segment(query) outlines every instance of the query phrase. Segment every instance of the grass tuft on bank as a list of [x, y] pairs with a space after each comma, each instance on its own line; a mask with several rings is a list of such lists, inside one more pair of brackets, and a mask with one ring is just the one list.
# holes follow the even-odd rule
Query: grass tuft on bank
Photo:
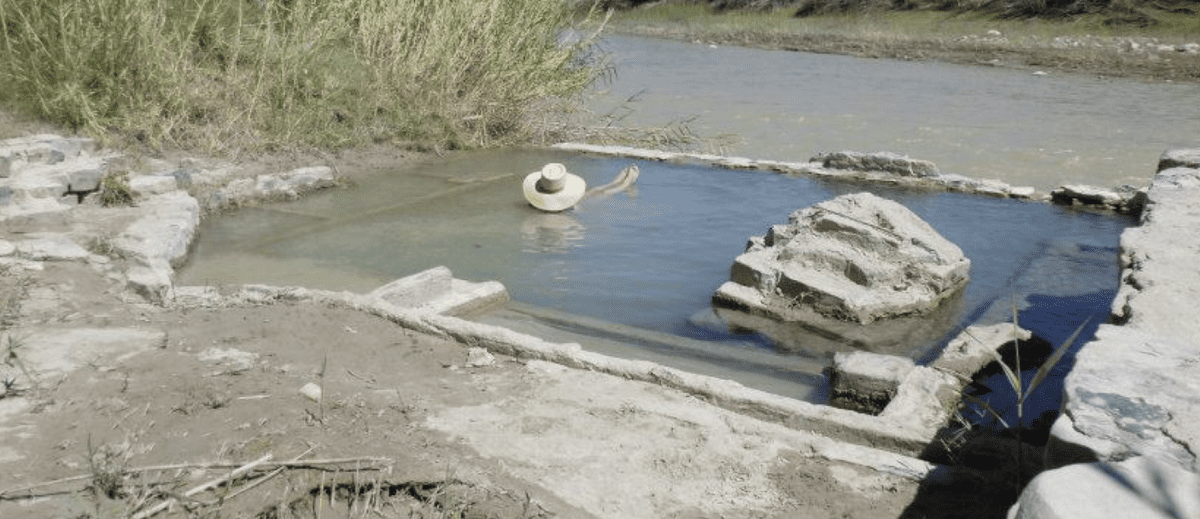
[[[573, 12], [560, 0], [154, 0], [0, 0], [0, 107], [96, 136], [108, 143], [153, 149], [172, 147], [224, 154], [309, 148], [332, 149], [381, 142], [401, 142], [423, 148], [444, 149], [501, 145], [529, 140], [540, 130], [536, 121], [557, 110], [564, 110], [606, 71], [600, 57], [592, 51], [594, 18]], [[566, 42], [564, 34], [580, 35]]]

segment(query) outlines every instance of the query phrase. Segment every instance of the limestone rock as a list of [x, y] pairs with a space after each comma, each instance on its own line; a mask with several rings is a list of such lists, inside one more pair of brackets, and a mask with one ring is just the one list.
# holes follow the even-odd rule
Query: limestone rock
[[152, 197], [141, 204], [145, 216], [136, 221], [116, 238], [114, 245], [128, 257], [141, 265], [156, 268], [163, 266], [171, 266], [185, 258], [199, 222], [199, 203], [186, 193], [176, 191]]
[[1200, 168], [1200, 149], [1173, 149], [1165, 151], [1161, 156], [1157, 168], [1159, 172], [1169, 169], [1178, 167], [1191, 168], [1195, 169]]
[[395, 280], [372, 291], [372, 295], [397, 306], [408, 308], [421, 306], [451, 291], [452, 272], [446, 266], [439, 266]]
[[935, 164], [929, 161], [916, 159], [890, 152], [884, 152], [864, 153], [852, 151], [840, 151], [830, 153], [820, 154], [810, 160], [814, 162], [820, 162], [825, 168], [854, 170], [861, 171], [882, 171], [902, 176], [913, 177], [936, 177], [940, 174]]
[[446, 266], [438, 266], [391, 282], [372, 291], [369, 296], [401, 308], [408, 308], [437, 313], [452, 315], [468, 312], [507, 300], [508, 296], [506, 288], [501, 283], [493, 281], [476, 283], [454, 278], [451, 271]]
[[1145, 193], [1130, 186], [1123, 186], [1116, 190], [1104, 189], [1086, 185], [1065, 185], [1051, 192], [1051, 200], [1057, 204], [1068, 205], [1077, 203], [1083, 205], [1098, 206], [1122, 212], [1139, 212], [1144, 205]]
[[51, 134], [40, 134], [31, 136], [0, 141], [0, 178], [6, 178], [26, 167], [37, 165], [52, 165], [96, 150], [96, 142], [88, 138], [66, 138]]
[[131, 189], [139, 195], [146, 196], [161, 194], [176, 190], [178, 186], [176, 178], [169, 175], [140, 175], [130, 179], [129, 184]]
[[130, 288], [153, 302], [160, 303], [165, 301], [172, 283], [173, 268], [186, 257], [200, 220], [198, 202], [184, 191], [175, 191], [151, 197], [140, 205], [144, 215], [124, 230], [113, 242], [115, 248], [133, 263], [126, 274]]
[[45, 236], [15, 243], [16, 252], [23, 258], [39, 261], [65, 261], [85, 259], [92, 254], [66, 236], [54, 234], [49, 234]]
[[929, 367], [953, 374], [964, 380], [969, 380], [979, 371], [996, 359], [995, 354], [1002, 346], [1015, 340], [1029, 340], [1033, 333], [1009, 323], [1000, 323], [991, 325], [972, 325], [947, 344], [938, 358]]
[[476, 367], [490, 367], [496, 365], [496, 360], [494, 356], [484, 348], [476, 347], [471, 347], [467, 353], [467, 359], [465, 366], [469, 368]]
[[829, 377], [831, 389], [835, 404], [842, 403], [839, 407], [874, 413], [882, 409], [894, 396], [901, 383], [915, 366], [911, 358], [878, 354], [860, 351], [835, 353]]
[[[316, 166], [296, 169], [289, 172], [238, 179], [229, 182], [222, 188], [211, 194], [205, 205], [216, 207], [231, 207], [256, 201], [279, 198], [292, 199], [303, 193], [332, 186], [335, 181], [332, 169], [325, 166]], [[189, 182], [203, 185], [219, 181], [227, 173], [220, 171], [187, 174]]]
[[1064, 381], [1063, 412], [1052, 430], [1052, 442], [1047, 449], [1049, 465], [1054, 466], [1094, 459], [1114, 461], [1137, 455], [1151, 456], [1189, 470], [1200, 471], [1200, 462], [1195, 453], [1200, 444], [1200, 385], [1195, 364], [1195, 342], [1179, 342], [1137, 331], [1128, 326], [1100, 325], [1094, 340], [1080, 350], [1070, 373]]
[[774, 225], [765, 236], [752, 238], [746, 252], [737, 258], [731, 268], [730, 281], [719, 287], [713, 301], [720, 306], [755, 309], [785, 321], [805, 320], [807, 309], [830, 319], [866, 324], [881, 319], [930, 312], [967, 282], [970, 263], [959, 248], [902, 205], [867, 192], [843, 196], [794, 212], [786, 225]]
[[961, 399], [961, 381], [951, 374], [923, 366], [918, 366], [908, 372], [898, 387], [895, 395], [879, 415], [892, 423], [903, 426], [911, 430], [921, 431], [931, 439], [938, 431], [945, 426], [949, 418], [949, 410]]
[[1141, 454], [1193, 471], [1200, 471], [1200, 365], [1197, 361], [1196, 346], [1200, 331], [1200, 321], [1195, 319], [1194, 302], [1200, 298], [1200, 271], [1195, 268], [1200, 236], [1193, 223], [1200, 205], [1200, 169], [1175, 167], [1159, 171], [1150, 187], [1140, 226], [1127, 229], [1121, 236], [1122, 283], [1113, 304], [1114, 323], [1099, 326], [1095, 338], [1080, 349], [1071, 372], [1064, 381], [1063, 410], [1053, 427], [1046, 451], [1048, 466], [1094, 460], [1117, 461]]
[[1031, 481], [1009, 513], [1011, 519], [1110, 519], [1140, 518], [1149, 519], [1200, 519], [1200, 476], [1148, 457], [1137, 457], [1110, 464], [1094, 463], [1078, 464], [1044, 472]]

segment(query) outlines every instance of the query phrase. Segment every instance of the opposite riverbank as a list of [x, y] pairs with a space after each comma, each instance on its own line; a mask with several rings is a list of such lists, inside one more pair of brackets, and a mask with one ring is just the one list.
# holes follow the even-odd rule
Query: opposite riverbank
[[609, 32], [675, 39], [705, 44], [746, 46], [752, 48], [850, 55], [859, 57], [933, 61], [978, 66], [999, 66], [1051, 73], [1074, 73], [1145, 80], [1200, 82], [1200, 28], [1196, 27], [1198, 17], [1185, 11], [1155, 13], [1165, 21], [1146, 27], [1133, 24], [1105, 24], [1105, 16], [1097, 14], [1064, 19], [998, 17], [987, 12], [919, 10], [901, 11], [832, 12], [797, 18], [795, 7], [766, 10], [715, 10], [706, 6], [687, 3], [661, 2], [615, 12], [608, 24]]

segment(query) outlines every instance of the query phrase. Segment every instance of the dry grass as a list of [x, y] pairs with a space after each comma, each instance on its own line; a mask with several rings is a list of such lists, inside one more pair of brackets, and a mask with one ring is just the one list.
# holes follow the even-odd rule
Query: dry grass
[[591, 26], [587, 20], [579, 21], [561, 0], [465, 1], [433, 0], [291, 0], [163, 2], [156, 0], [0, 0], [0, 80], [5, 83], [0, 102], [16, 113], [25, 113], [117, 143], [152, 148], [167, 146], [214, 152], [269, 151], [313, 147], [328, 149], [377, 142], [401, 141], [432, 149], [495, 145], [527, 139], [537, 115], [530, 110], [555, 108], [577, 96], [603, 72], [587, 34], [568, 42], [561, 41], [564, 28]]

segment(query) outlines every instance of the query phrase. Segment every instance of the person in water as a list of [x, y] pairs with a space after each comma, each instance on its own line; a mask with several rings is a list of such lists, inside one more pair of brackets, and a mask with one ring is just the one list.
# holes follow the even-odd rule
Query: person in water
[[534, 207], [547, 212], [559, 212], [572, 208], [585, 197], [598, 197], [607, 196], [629, 188], [636, 182], [640, 174], [640, 170], [636, 164], [626, 167], [610, 183], [587, 191], [586, 181], [579, 176], [569, 173], [563, 165], [558, 163], [551, 163], [544, 166], [542, 170], [528, 174], [523, 181], [523, 192], [527, 201]]

